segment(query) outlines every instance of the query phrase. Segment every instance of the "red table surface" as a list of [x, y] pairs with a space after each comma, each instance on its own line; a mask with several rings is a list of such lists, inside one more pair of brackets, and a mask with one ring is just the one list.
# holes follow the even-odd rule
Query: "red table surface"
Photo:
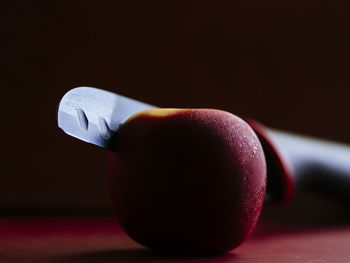
[[236, 249], [224, 255], [208, 256], [169, 254], [160, 254], [142, 247], [128, 238], [114, 218], [108, 217], [44, 217], [33, 216], [29, 217], [1, 217], [0, 222], [0, 262], [155, 262], [233, 262], [237, 263], [246, 262], [304, 262], [310, 263], [333, 262], [350, 262], [350, 219], [348, 206], [332, 205], [318, 205], [310, 200], [301, 205], [292, 205], [286, 208], [272, 207], [265, 207], [257, 227], [251, 237]]

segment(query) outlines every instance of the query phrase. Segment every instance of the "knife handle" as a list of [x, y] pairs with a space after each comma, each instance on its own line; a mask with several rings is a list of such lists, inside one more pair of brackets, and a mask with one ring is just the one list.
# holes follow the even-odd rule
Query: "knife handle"
[[343, 144], [288, 133], [274, 130], [269, 130], [271, 136], [276, 142], [292, 167], [293, 173], [292, 173], [294, 182], [297, 187], [306, 187], [326, 193], [345, 200], [350, 200], [350, 146]]
[[285, 203], [291, 200], [295, 190], [306, 188], [318, 191], [332, 196], [339, 200], [350, 200], [350, 146], [338, 143], [294, 134], [266, 128], [258, 122], [249, 119], [246, 120], [257, 134], [263, 147], [267, 165], [267, 189], [265, 201], [273, 203]]

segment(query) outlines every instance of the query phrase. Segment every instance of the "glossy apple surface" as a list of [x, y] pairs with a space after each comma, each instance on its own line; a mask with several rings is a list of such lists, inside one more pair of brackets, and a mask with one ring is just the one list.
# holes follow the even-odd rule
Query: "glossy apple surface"
[[209, 252], [225, 252], [238, 246], [250, 233], [256, 224], [263, 202], [266, 185], [266, 168], [264, 156], [260, 143], [254, 132], [243, 120], [232, 114], [220, 110], [204, 109], [152, 109], [133, 115], [120, 129], [116, 137], [117, 152], [109, 154], [107, 167], [111, 200], [120, 223], [130, 237], [142, 245], [153, 248], [172, 250], [191, 250]]

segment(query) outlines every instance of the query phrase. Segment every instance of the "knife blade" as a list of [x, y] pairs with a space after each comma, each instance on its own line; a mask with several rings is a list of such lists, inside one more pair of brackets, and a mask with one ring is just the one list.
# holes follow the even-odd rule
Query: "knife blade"
[[57, 117], [58, 126], [67, 134], [86, 142], [93, 144], [111, 151], [115, 151], [115, 145], [113, 141], [114, 135], [125, 121], [133, 115], [141, 111], [148, 109], [155, 108], [154, 106], [144, 103], [107, 91], [90, 87], [78, 87], [69, 91], [64, 95], [59, 103]]

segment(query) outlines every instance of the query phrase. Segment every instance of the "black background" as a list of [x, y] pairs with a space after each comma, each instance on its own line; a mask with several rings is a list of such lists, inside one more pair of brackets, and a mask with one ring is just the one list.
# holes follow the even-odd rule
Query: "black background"
[[349, 2], [344, 0], [248, 1], [189, 0], [185, 1], [166, 0], [70, 1], [7, 1], [1, 4], [0, 12], [1, 140], [1, 160], [0, 209], [64, 209], [69, 208], [104, 209], [109, 207], [105, 178], [105, 166], [106, 152], [65, 135], [58, 129], [56, 122], [56, 107], [64, 93], [74, 87], [84, 85], [105, 89], [159, 106], [168, 107], [188, 107], [217, 108], [229, 111], [243, 117], [254, 118], [272, 127], [350, 143], [349, 102], [350, 88], [350, 9]]

